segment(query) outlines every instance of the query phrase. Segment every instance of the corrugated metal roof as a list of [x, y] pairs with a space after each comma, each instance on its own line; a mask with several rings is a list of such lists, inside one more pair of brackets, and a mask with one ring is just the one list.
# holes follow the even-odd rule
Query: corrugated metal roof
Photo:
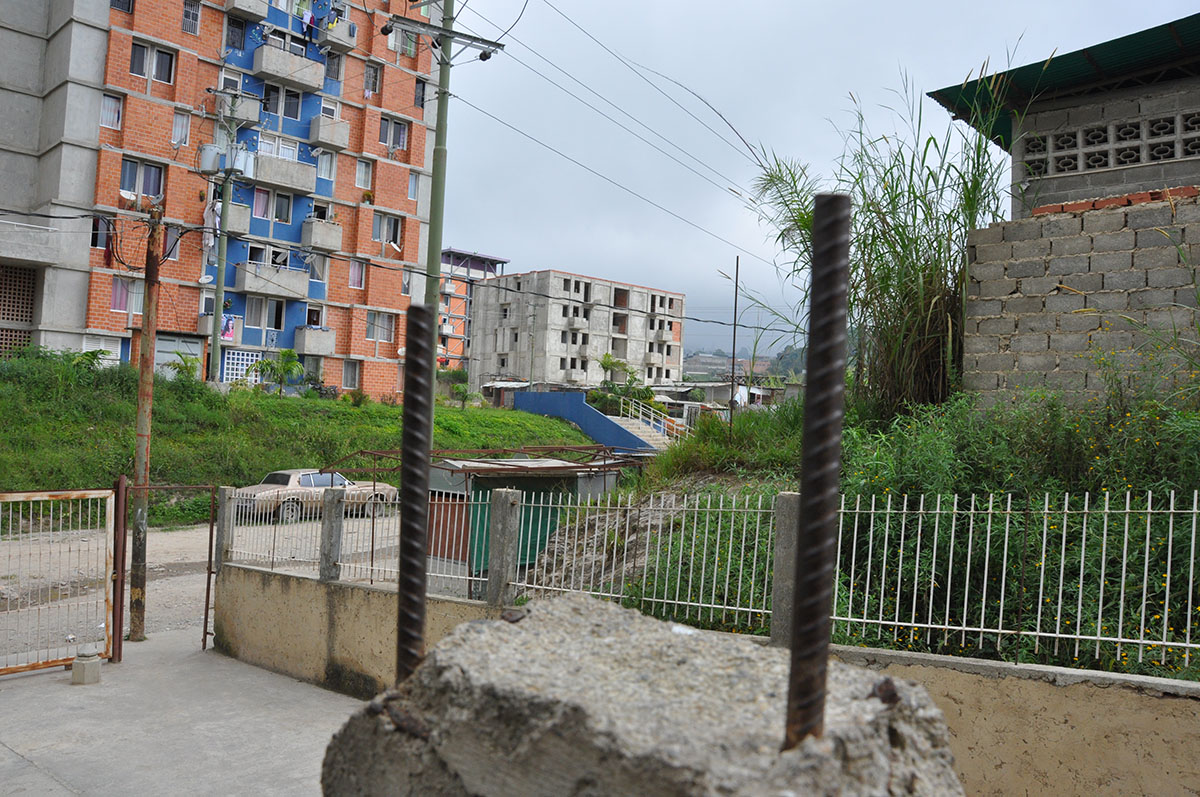
[[[1012, 142], [1012, 112], [1025, 110], [1031, 103], [1049, 99], [1096, 94], [1130, 86], [1147, 85], [1200, 74], [1200, 13], [1063, 55], [1053, 55], [1049, 59], [930, 92], [929, 96], [951, 112], [954, 117], [971, 123], [1007, 150]], [[993, 108], [1002, 112], [989, 113]]]

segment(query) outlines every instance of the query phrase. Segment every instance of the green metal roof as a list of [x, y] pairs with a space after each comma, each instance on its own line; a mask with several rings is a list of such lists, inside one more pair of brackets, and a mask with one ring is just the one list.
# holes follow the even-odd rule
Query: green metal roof
[[930, 92], [929, 96], [951, 112], [954, 118], [970, 122], [1008, 151], [1012, 140], [1012, 112], [1025, 110], [1031, 103], [1053, 99], [1084, 96], [1132, 86], [1147, 85], [1200, 74], [1200, 13], [1063, 55], [1052, 55], [1049, 59]]

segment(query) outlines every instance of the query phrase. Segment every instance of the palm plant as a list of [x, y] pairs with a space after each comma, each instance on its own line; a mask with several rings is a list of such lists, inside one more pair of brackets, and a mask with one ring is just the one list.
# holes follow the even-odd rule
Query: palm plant
[[303, 375], [304, 368], [295, 351], [291, 349], [280, 350], [278, 358], [265, 358], [256, 362], [251, 366], [251, 370], [259, 375], [265, 382], [277, 384], [277, 394], [281, 395], [285, 385]]

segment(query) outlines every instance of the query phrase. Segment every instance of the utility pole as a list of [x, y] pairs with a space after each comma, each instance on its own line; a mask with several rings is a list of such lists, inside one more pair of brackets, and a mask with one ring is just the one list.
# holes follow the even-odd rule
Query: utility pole
[[[150, 233], [145, 254], [145, 271], [142, 325], [139, 347], [139, 372], [138, 379], [133, 510], [132, 558], [130, 576], [130, 641], [145, 641], [145, 599], [150, 447], [159, 286], [159, 269], [162, 245], [162, 206], [153, 206], [150, 211]], [[120, 634], [123, 629], [115, 629], [115, 633]]]
[[220, 368], [221, 336], [223, 329], [223, 314], [224, 292], [227, 264], [228, 230], [230, 207], [232, 200], [232, 190], [233, 178], [232, 160], [235, 149], [231, 143], [226, 156], [226, 164], [222, 186], [219, 240], [218, 245], [218, 265], [214, 291], [213, 315], [208, 376], [208, 381], [215, 383], [220, 381]]
[[[381, 29], [381, 33], [388, 35], [395, 29], [429, 37], [435, 44], [439, 66], [435, 139], [431, 180], [430, 220], [427, 247], [426, 282], [424, 300], [426, 305], [437, 308], [439, 300], [446, 175], [449, 89], [453, 45], [457, 43], [464, 47], [480, 50], [479, 60], [488, 60], [495, 51], [503, 50], [503, 45], [497, 42], [454, 31], [454, 0], [442, 0], [442, 24], [439, 26], [394, 14]], [[412, 0], [410, 9], [432, 5], [436, 0]], [[435, 324], [432, 333], [434, 346], [433, 351], [436, 360], [438, 328]]]
[[731, 390], [729, 408], [728, 440], [732, 444], [734, 406], [737, 384], [736, 380], [737, 360], [737, 349], [736, 345], [738, 317], [738, 292], [740, 280], [740, 256], [735, 256], [735, 279], [734, 284], [735, 288], [733, 310], [732, 348], [731, 357]]

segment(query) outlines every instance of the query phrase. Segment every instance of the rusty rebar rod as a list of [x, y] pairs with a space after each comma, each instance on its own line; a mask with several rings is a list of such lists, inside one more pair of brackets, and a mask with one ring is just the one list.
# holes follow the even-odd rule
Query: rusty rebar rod
[[434, 341], [434, 308], [429, 305], [411, 305], [408, 311], [406, 338], [408, 349], [404, 388], [400, 494], [400, 538], [399, 542], [396, 682], [400, 683], [412, 674], [423, 658], [426, 590], [426, 545], [430, 456], [433, 413]]
[[819, 194], [815, 199], [804, 422], [802, 441], [801, 496], [793, 597], [793, 619], [784, 750], [792, 749], [809, 735], [819, 737], [823, 734], [828, 650], [831, 631], [832, 587], [834, 577], [847, 340], [846, 333], [850, 200], [845, 194]]

